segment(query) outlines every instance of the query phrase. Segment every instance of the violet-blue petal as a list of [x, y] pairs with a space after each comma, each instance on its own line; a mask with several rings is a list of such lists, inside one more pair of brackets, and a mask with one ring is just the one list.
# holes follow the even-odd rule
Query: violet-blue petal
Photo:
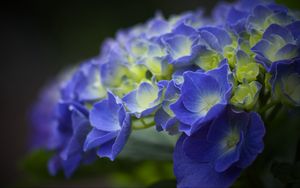
[[101, 157], [107, 157], [111, 160], [113, 161], [122, 150], [126, 143], [126, 141], [127, 141], [131, 131], [131, 122], [129, 114], [127, 114], [126, 118], [125, 118], [123, 123], [122, 128], [116, 138], [112, 140], [101, 145], [100, 146], [97, 152], [97, 154]]
[[115, 139], [116, 136], [118, 135], [119, 131], [115, 131], [109, 132], [99, 130], [95, 128], [93, 128], [89, 133], [86, 138], [84, 146], [84, 151], [86, 151], [96, 147], [109, 141]]
[[69, 141], [67, 145], [61, 153], [61, 156], [63, 160], [67, 160], [69, 157], [77, 154], [82, 152], [83, 148], [83, 146], [86, 136], [90, 130], [91, 128], [90, 124], [87, 117], [80, 112], [75, 109], [72, 114], [71, 117], [72, 124], [73, 134]]
[[116, 103], [116, 99], [112, 96], [114, 94], [108, 93], [108, 99], [103, 100], [95, 104], [90, 113], [90, 121], [92, 126], [100, 130], [104, 131], [108, 131], [108, 132], [120, 130], [118, 115], [116, 112], [118, 112], [121, 107], [121, 105]]

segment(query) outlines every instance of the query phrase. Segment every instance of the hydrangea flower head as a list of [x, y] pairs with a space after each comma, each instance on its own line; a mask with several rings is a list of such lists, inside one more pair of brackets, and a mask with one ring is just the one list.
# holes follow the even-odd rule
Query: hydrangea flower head
[[[49, 163], [49, 171], [54, 175], [62, 168], [68, 178], [82, 164], [93, 161], [97, 155], [114, 161], [125, 147], [133, 131], [155, 126], [157, 131], [166, 131], [172, 136], [181, 134], [177, 142], [173, 157], [175, 174], [178, 187], [230, 187], [245, 168], [249, 166], [264, 149], [263, 139], [268, 121], [276, 113], [300, 106], [300, 22], [296, 15], [286, 8], [266, 0], [242, 0], [235, 3], [220, 3], [213, 11], [213, 18], [205, 16], [201, 10], [187, 12], [166, 18], [159, 13], [144, 24], [139, 24], [131, 28], [119, 30], [114, 39], [107, 39], [102, 45], [100, 55], [79, 65], [72, 74], [45, 89], [34, 109], [33, 117], [34, 131], [41, 135], [34, 138], [35, 142], [41, 142], [35, 146], [56, 151]], [[141, 135], [141, 140], [147, 139]]]

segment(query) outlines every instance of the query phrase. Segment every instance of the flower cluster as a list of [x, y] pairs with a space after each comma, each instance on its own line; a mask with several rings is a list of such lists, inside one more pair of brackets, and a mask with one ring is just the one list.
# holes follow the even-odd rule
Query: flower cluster
[[233, 4], [220, 4], [214, 9], [212, 18], [203, 17], [202, 11], [188, 12], [166, 19], [159, 14], [145, 23], [129, 29], [119, 31], [114, 39], [109, 39], [104, 42], [100, 55], [81, 64], [74, 71], [70, 71], [46, 88], [33, 111], [33, 146], [56, 151], [49, 163], [49, 171], [55, 175], [61, 168], [69, 177], [80, 164], [93, 161], [99, 156], [114, 160], [122, 150], [132, 131], [155, 126], [157, 131], [166, 131], [171, 135], [181, 134], [174, 151], [174, 170], [178, 187], [227, 187], [232, 185], [243, 169], [250, 165], [264, 148], [263, 139], [265, 133], [264, 118], [275, 105], [281, 103], [290, 107], [300, 106], [300, 22], [295, 14], [284, 7], [271, 2], [243, 0]]

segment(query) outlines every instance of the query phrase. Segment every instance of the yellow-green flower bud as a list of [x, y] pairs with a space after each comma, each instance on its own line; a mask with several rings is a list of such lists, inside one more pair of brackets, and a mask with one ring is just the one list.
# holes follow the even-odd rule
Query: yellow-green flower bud
[[199, 67], [205, 71], [211, 70], [217, 68], [219, 66], [221, 59], [221, 55], [215, 52], [210, 50], [204, 49], [205, 50], [201, 51], [195, 61], [195, 64], [199, 66]]
[[223, 54], [226, 59], [227, 57], [228, 62], [230, 66], [231, 67], [233, 68], [235, 66], [236, 62], [236, 52], [235, 48], [231, 45], [224, 47], [224, 51]]
[[232, 104], [237, 107], [240, 108], [248, 110], [251, 110], [255, 105], [257, 101], [259, 94], [260, 88], [261, 90], [261, 84], [258, 82], [254, 81], [250, 83], [251, 84], [245, 83], [241, 84], [237, 86], [237, 87], [234, 91], [234, 93], [231, 99], [231, 104]]
[[244, 52], [242, 51], [238, 51], [236, 57], [237, 55], [237, 63], [235, 71], [235, 74], [237, 79], [240, 83], [247, 82], [255, 81], [257, 77], [259, 74], [259, 64], [257, 63]]

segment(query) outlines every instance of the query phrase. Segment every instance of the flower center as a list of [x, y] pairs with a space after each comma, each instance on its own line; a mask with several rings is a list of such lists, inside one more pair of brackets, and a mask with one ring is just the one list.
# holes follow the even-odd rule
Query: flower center
[[229, 149], [230, 149], [236, 146], [240, 139], [239, 134], [238, 134], [234, 132], [232, 132], [226, 139], [226, 148]]
[[212, 94], [214, 95], [209, 95], [205, 97], [204, 96], [200, 103], [199, 108], [199, 110], [200, 114], [204, 114], [203, 115], [207, 113], [213, 106], [220, 102], [220, 97], [216, 94]]

